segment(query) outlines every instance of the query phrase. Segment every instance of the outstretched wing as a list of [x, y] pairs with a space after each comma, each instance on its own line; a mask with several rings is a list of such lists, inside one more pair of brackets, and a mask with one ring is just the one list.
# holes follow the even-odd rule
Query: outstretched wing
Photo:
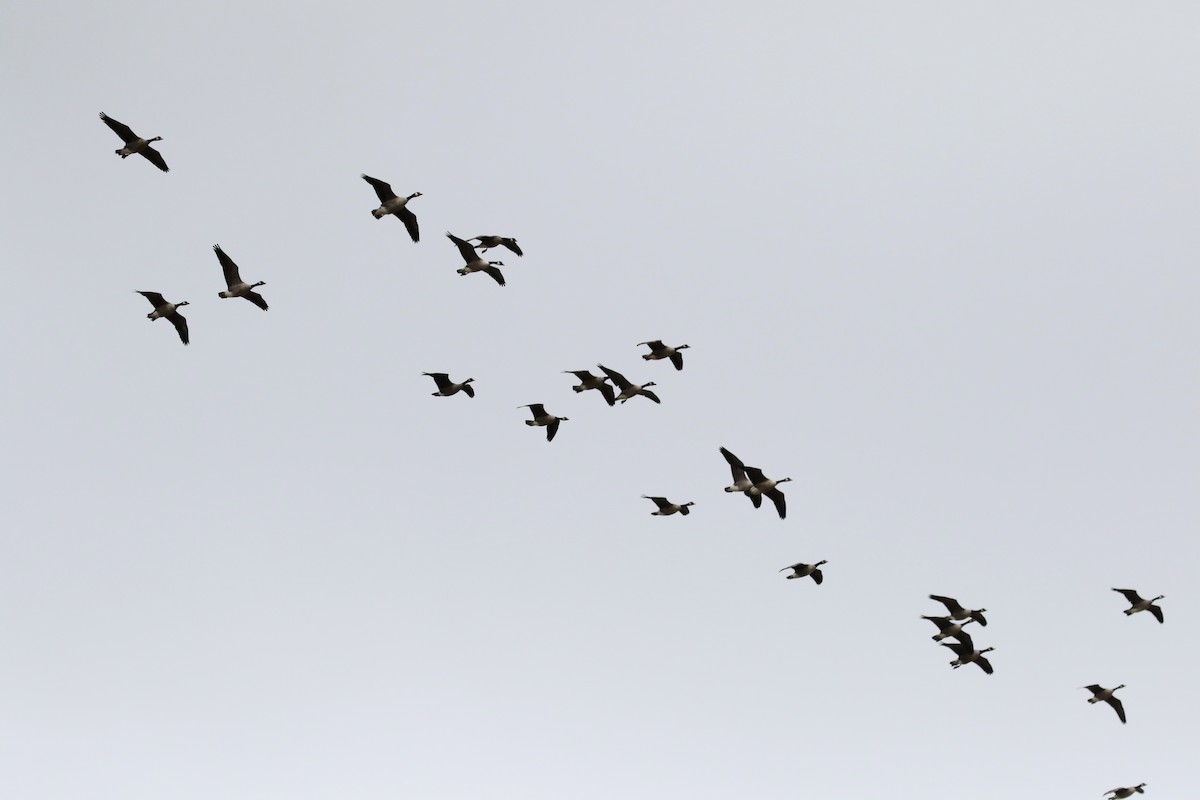
[[189, 335], [187, 321], [180, 313], [176, 312], [171, 314], [167, 317], [175, 327], [182, 342], [185, 346], [189, 344]]
[[751, 466], [745, 466], [744, 468], [747, 475], [754, 484], [764, 483], [767, 479], [761, 470], [761, 469]]
[[1112, 590], [1120, 593], [1132, 604], [1143, 602], [1143, 599], [1136, 590], [1128, 589], [1121, 589], [1113, 588]]
[[227, 287], [231, 287], [241, 282], [239, 269], [235, 262], [221, 249], [220, 245], [213, 245], [213, 249], [218, 258], [222, 268]]
[[268, 310], [268, 305], [262, 295], [252, 290], [246, 292], [243, 297], [263, 310]]
[[1110, 696], [1107, 701], [1115, 710], [1120, 720], [1123, 724], [1126, 723], [1126, 715], [1121, 700], [1114, 696]]
[[975, 661], [987, 675], [993, 674], [993, 668], [989, 661], [986, 657], [981, 655], [976, 658]]
[[618, 372], [610, 369], [600, 364], [596, 365], [619, 387], [623, 390], [627, 389], [633, 385], [622, 375]]
[[490, 266], [481, 271], [486, 273], [490, 276], [502, 287], [506, 285], [503, 275], [498, 267]]
[[458, 237], [447, 231], [445, 235], [454, 242], [465, 262], [469, 264], [480, 259], [474, 247], [467, 241]]
[[764, 493], [771, 499], [775, 506], [780, 519], [786, 518], [786, 501], [783, 492], [776, 488]]
[[146, 145], [139, 153], [143, 156], [163, 172], [169, 172], [169, 168], [160, 152], [155, 149], [152, 145]]
[[532, 414], [535, 419], [542, 416], [545, 416], [546, 412], [542, 403], [537, 403], [533, 404], [530, 404], [524, 407], [529, 408]]
[[683, 367], [683, 357], [681, 353], [677, 351], [669, 357], [671, 362], [675, 367], [677, 371], [681, 371]]
[[742, 461], [728, 450], [722, 446], [719, 450], [731, 467], [732, 476], [735, 483], [739, 482], [746, 478], [744, 465]]
[[553, 440], [559, 428], [560, 421], [557, 418], [547, 426], [547, 440], [548, 442]]
[[422, 373], [434, 379], [436, 384], [440, 390], [444, 391], [452, 384], [447, 373]]
[[659, 508], [664, 510], [670, 507], [671, 503], [664, 497], [648, 496], [642, 495], [643, 498], [652, 500]]
[[407, 207], [403, 207], [394, 212], [394, 215], [403, 222], [414, 244], [419, 241], [419, 226], [416, 216]]
[[128, 126], [108, 116], [104, 112], [100, 112], [99, 116], [111, 130], [112, 130], [127, 144], [139, 138]]
[[615, 393], [613, 387], [607, 383], [603, 383], [599, 385], [598, 389], [601, 393], [609, 406], [615, 406]]
[[932, 595], [928, 596], [933, 600], [943, 603], [952, 614], [954, 614], [964, 611], [963, 607], [953, 598], [942, 596]]
[[642, 389], [639, 393], [648, 398], [656, 403], [661, 404], [661, 400], [653, 391], [646, 389]]
[[514, 238], [506, 238], [501, 240], [501, 244], [518, 256], [523, 256], [523, 252]]
[[167, 304], [167, 302], [161, 293], [156, 292], [138, 291], [136, 292], [148, 299], [152, 306], [156, 309]]
[[652, 353], [665, 349], [664, 343], [660, 340], [655, 340], [639, 343], [639, 346], [646, 345], [651, 348]]
[[397, 198], [390, 185], [390, 184], [362, 173], [361, 177], [373, 187], [381, 203], [385, 203], [388, 201]]
[[823, 583], [823, 573], [821, 569], [815, 569], [810, 573], [810, 577], [814, 580], [815, 583], [819, 585]]
[[1147, 609], [1157, 620], [1160, 624], [1164, 622], [1163, 611], [1159, 606], [1151, 604]]

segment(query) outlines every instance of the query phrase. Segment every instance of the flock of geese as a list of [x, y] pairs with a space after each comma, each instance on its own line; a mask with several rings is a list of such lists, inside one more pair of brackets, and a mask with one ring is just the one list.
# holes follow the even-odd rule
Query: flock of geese
[[[967, 609], [952, 597], [929, 595], [946, 607], [945, 615], [921, 615], [939, 629], [931, 639], [956, 654], [950, 664], [954, 669], [974, 663], [990, 676], [995, 671], [986, 656], [994, 647], [977, 648], [965, 626], [971, 623], [986, 627], [985, 609]], [[779, 486], [792, 478], [769, 479], [759, 467], [748, 466], [725, 447], [718, 448], [730, 468], [733, 481], [724, 491], [746, 495], [757, 510], [765, 497], [771, 500], [781, 521], [787, 517], [786, 499]], [[662, 400], [648, 388], [657, 385], [652, 381], [637, 385], [609, 366], [597, 365], [604, 375], [595, 375], [589, 370], [563, 370], [579, 379], [573, 392], [598, 391], [610, 407], [640, 396], [659, 404]], [[465, 263], [457, 271], [462, 277], [479, 271], [487, 274], [501, 287], [507, 285], [498, 261], [489, 261], [480, 254], [501, 246], [519, 257], [525, 255], [514, 237], [487, 235], [463, 239], [447, 231]], [[363, 174], [362, 179], [372, 186], [381, 204], [370, 212], [378, 220], [391, 215], [402, 222], [414, 244], [420, 241], [419, 222], [408, 204], [422, 195], [421, 191], [399, 197], [385, 181]], [[170, 171], [163, 157], [152, 144], [163, 137], [141, 138], [124, 124], [101, 112], [100, 119], [123, 140], [124, 146], [114, 152], [122, 158], [140, 154], [163, 172]], [[222, 269], [227, 289], [218, 293], [219, 298], [243, 298], [265, 311], [269, 304], [256, 290], [266, 282], [247, 283], [241, 276], [238, 265], [217, 245], [212, 246]], [[184, 346], [190, 343], [187, 321], [179, 311], [188, 301], [170, 302], [159, 292], [137, 291], [153, 305], [148, 320], [166, 318], [173, 324]], [[529, 409], [531, 416], [525, 425], [546, 428], [546, 441], [553, 441], [561, 424], [570, 418], [548, 413], [541, 402], [517, 407]], [[683, 370], [683, 351], [690, 345], [669, 346], [659, 339], [638, 343], [651, 349], [641, 357], [648, 361], [669, 360], [677, 370]], [[474, 399], [473, 377], [454, 383], [446, 372], [423, 372], [437, 385], [436, 397], [450, 397], [460, 393]], [[1116, 589], [1130, 604], [1124, 615], [1147, 611], [1161, 624], [1165, 619], [1158, 603], [1163, 595], [1144, 600], [1135, 589]], [[1124, 683], [1109, 689], [1094, 683], [1083, 687], [1092, 692], [1088, 704], [1103, 702], [1112, 707], [1123, 725], [1127, 721], [1124, 706], [1114, 693], [1125, 687]], [[652, 516], [688, 515], [695, 502], [676, 503], [663, 496], [642, 495], [657, 506]], [[811, 564], [799, 562], [780, 569], [792, 571], [787, 580], [810, 578], [818, 585], [822, 584], [824, 559]], [[1145, 782], [1135, 786], [1110, 789], [1104, 796], [1117, 800], [1144, 793]]]

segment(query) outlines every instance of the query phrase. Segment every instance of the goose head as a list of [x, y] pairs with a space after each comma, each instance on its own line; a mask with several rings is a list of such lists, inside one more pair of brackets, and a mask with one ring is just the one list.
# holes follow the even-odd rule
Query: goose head
[[487, 262], [490, 266], [504, 266], [504, 262], [500, 261], [491, 261]]
[[561, 422], [562, 421], [569, 421], [569, 418], [565, 417], [557, 417], [556, 419]]
[[792, 481], [793, 480], [789, 477], [785, 477], [780, 479], [776, 481], [776, 484], [780, 484], [786, 482]]
[[1151, 599], [1151, 603], [1155, 602], [1160, 599], [1165, 599], [1165, 596], [1161, 595]]
[[189, 305], [189, 301], [184, 300], [184, 301], [179, 302], [174, 304], [177, 309], [183, 306]]
[[692, 506], [696, 504], [693, 502], [688, 502], [681, 505], [685, 507], [690, 506]]
[[406, 200], [410, 200], [415, 198], [418, 197], [423, 196], [423, 193], [419, 192], [415, 192], [407, 196]]
[[814, 567], [818, 567], [822, 565], [823, 564], [828, 564], [829, 562], [824, 559], [821, 559], [821, 560], [814, 564], [813, 565]]
[[160, 136], [156, 136], [152, 138], [145, 141], [149, 142], [147, 143], [158, 141], [160, 141], [164, 138]]
[[988, 647], [984, 649], [979, 651], [981, 655], [985, 653], [993, 651], [996, 648], [992, 647]]
[[689, 349], [689, 344], [682, 344], [675, 347], [675, 350]]
[[251, 284], [250, 288], [252, 289], [260, 286], [264, 286], [265, 285], [265, 281], [258, 281], [258, 282]]
[[464, 385], [472, 382], [476, 379], [472, 378], [468, 378], [463, 381], [462, 380], [462, 385]]
[[1110, 693], [1126, 687], [1125, 686], [1124, 683], [1113, 688]]
[[647, 382], [640, 387], [644, 388], [657, 385], [656, 383], [652, 382]]

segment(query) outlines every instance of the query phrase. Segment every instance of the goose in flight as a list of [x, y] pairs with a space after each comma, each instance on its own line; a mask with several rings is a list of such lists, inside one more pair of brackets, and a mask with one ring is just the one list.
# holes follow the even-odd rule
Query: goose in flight
[[671, 503], [666, 497], [648, 496], [642, 495], [643, 498], [652, 500], [659, 508], [651, 514], [655, 516], [668, 516], [677, 513], [687, 516], [690, 513], [689, 508], [695, 502], [688, 502], [683, 504]]
[[498, 236], [498, 235], [474, 236], [471, 240], [478, 240], [479, 244], [477, 246], [484, 252], [495, 247], [502, 246], [506, 248], [518, 256], [523, 256], [523, 252], [519, 246], [515, 238]]
[[724, 491], [729, 493], [736, 492], [746, 493], [754, 503], [755, 507], [759, 507], [761, 503], [761, 495], [750, 496], [747, 491], [753, 487], [752, 481], [746, 476], [745, 465], [738, 457], [724, 447], [720, 447], [720, 452], [729, 464], [734, 483], [729, 486], [725, 487]]
[[557, 432], [560, 422], [569, 420], [569, 418], [563, 417], [558, 417], [547, 413], [542, 403], [536, 403], [522, 406], [518, 408], [530, 408], [533, 419], [525, 421], [525, 424], [531, 426], [543, 426], [547, 427], [547, 442], [552, 441]]
[[600, 391], [609, 406], [613, 406], [615, 402], [615, 394], [612, 386], [607, 383], [607, 376], [596, 376], [586, 369], [579, 371], [563, 371], [574, 375], [581, 381], [578, 385], [572, 387], [576, 393], [594, 389]]
[[498, 267], [504, 265], [502, 261], [491, 262], [487, 261], [478, 255], [472, 245], [467, 241], [447, 232], [446, 236], [455, 243], [466, 264], [458, 270], [458, 274], [465, 276], [473, 272], [485, 272], [489, 275], [502, 287], [506, 285], [504, 277]]
[[188, 300], [177, 303], [171, 303], [165, 300], [162, 294], [156, 292], [136, 291], [148, 300], [155, 309], [146, 317], [152, 321], [161, 318], [166, 318], [174, 325], [184, 346], [189, 344], [189, 335], [187, 321], [176, 309], [189, 304]]
[[622, 391], [615, 399], [623, 404], [628, 400], [639, 395], [644, 396], [656, 403], [662, 402], [654, 392], [649, 391], [647, 387], [657, 385], [653, 382], [648, 382], [639, 386], [630, 382], [621, 374], [602, 365], [597, 365], [613, 382]]
[[432, 377], [435, 381], [439, 391], [432, 393], [432, 396], [449, 397], [461, 391], [471, 398], [475, 396], [474, 389], [469, 384], [473, 382], [475, 378], [469, 378], [460, 383], [455, 383], [450, 380], [447, 373], [433, 373], [423, 372], [422, 375]]
[[1132, 607], [1124, 610], [1124, 614], [1128, 616], [1141, 611], [1148, 611], [1157, 619], [1160, 624], [1164, 621], [1163, 613], [1161, 608], [1155, 604], [1157, 600], [1166, 598], [1162, 595], [1149, 599], [1143, 599], [1135, 590], [1129, 589], [1120, 589], [1114, 588], [1111, 590], [1123, 594]]
[[146, 140], [138, 136], [126, 125], [112, 118], [101, 112], [99, 116], [109, 128], [115, 132], [125, 142], [125, 146], [115, 151], [122, 159], [134, 154], [141, 154], [163, 172], [168, 172], [169, 169], [162, 156], [150, 143], [162, 140], [160, 135]]
[[253, 290], [258, 287], [266, 284], [263, 280], [252, 284], [245, 283], [240, 276], [237, 264], [223, 251], [219, 245], [214, 245], [213, 249], [217, 256], [222, 267], [228, 289], [219, 293], [219, 298], [228, 298], [243, 297], [263, 310], [268, 310], [268, 304], [262, 296]]
[[963, 631], [963, 627], [968, 624], [975, 621], [974, 619], [968, 619], [963, 622], [959, 623], [952, 622], [951, 617], [941, 616], [923, 616], [920, 618], [931, 621], [939, 628], [939, 633], [931, 637], [935, 641], [940, 641], [949, 637], [954, 637], [960, 641], [965, 641], [969, 643], [969, 635]]
[[819, 585], [823, 582], [823, 574], [819, 567], [824, 564], [828, 563], [825, 559], [813, 564], [797, 563], [781, 569], [780, 572], [790, 569], [794, 573], [785, 577], [789, 580], [797, 579], [811, 576], [815, 583]]
[[390, 214], [395, 216], [403, 222], [414, 244], [419, 241], [419, 227], [417, 218], [407, 207], [407, 203], [413, 199], [422, 196], [422, 192], [415, 192], [405, 197], [396, 196], [390, 184], [362, 173], [361, 177], [373, 187], [381, 203], [379, 207], [370, 212], [377, 220]]
[[746, 466], [745, 471], [752, 485], [744, 492], [749, 495], [754, 503], [756, 508], [760, 506], [762, 495], [770, 498], [774, 504], [780, 519], [786, 519], [786, 500], [784, 494], [776, 487], [781, 483], [791, 481], [791, 478], [784, 478], [777, 480], [767, 479], [760, 469], [756, 467]]
[[1106, 702], [1115, 710], [1121, 722], [1126, 724], [1126, 715], [1121, 700], [1114, 696], [1115, 691], [1125, 687], [1124, 683], [1111, 689], [1106, 689], [1096, 684], [1081, 687], [1092, 691], [1093, 697], [1087, 699], [1089, 704], [1094, 704], [1101, 701]]
[[646, 345], [651, 348], [651, 352], [642, 356], [644, 360], [657, 360], [669, 358], [677, 370], [683, 370], [683, 358], [681, 350], [689, 348], [689, 345], [685, 344], [673, 347], [667, 346], [660, 340], [650, 341], [639, 343], [639, 346]]
[[949, 613], [950, 618], [954, 620], [963, 620], [969, 618], [973, 619], [982, 626], [986, 626], [987, 622], [983, 614], [987, 609], [972, 610], [963, 608], [955, 599], [949, 597], [933, 595], [931, 594], [929, 598], [942, 603], [946, 606]]
[[988, 675], [993, 674], [993, 668], [989, 661], [983, 654], [994, 650], [993, 646], [981, 650], [975, 649], [973, 644], [969, 640], [965, 642], [941, 642], [940, 646], [951, 648], [958, 657], [950, 663], [954, 669], [967, 664], [975, 663]]
[[1135, 793], [1140, 794], [1144, 793], [1143, 787], [1147, 785], [1145, 782], [1133, 787], [1120, 787], [1104, 793], [1106, 796], [1111, 795], [1111, 800], [1123, 800], [1130, 797]]

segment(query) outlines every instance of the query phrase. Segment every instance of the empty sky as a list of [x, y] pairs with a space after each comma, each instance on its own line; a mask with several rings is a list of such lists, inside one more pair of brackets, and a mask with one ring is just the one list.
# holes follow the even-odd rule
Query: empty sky
[[[4, 501], [0, 542], [0, 795], [28, 800], [730, 797], [1090, 797], [1144, 780], [1154, 798], [1195, 796], [1199, 402], [1197, 11], [1192, 3], [727, 3], [149, 4], [12, 3], [0, 16], [5, 166], [0, 219], [5, 244]], [[931, 591], [987, 608], [995, 675], [947, 666], [952, 654], [930, 642]], [[462, 261], [442, 232], [518, 236], [525, 258], [500, 251], [509, 285], [454, 273]], [[788, 520], [730, 494], [722, 445], [787, 483]], [[600, 363], [658, 385], [661, 407], [639, 398], [613, 409], [560, 373]], [[363, 171], [411, 194], [423, 241], [412, 245], [398, 220], [370, 218], [376, 200]], [[101, 111], [160, 141], [169, 175], [139, 157], [120, 160]], [[216, 242], [262, 287], [271, 311], [224, 299]], [[187, 301], [193, 344], [185, 348], [134, 289]], [[1166, 624], [1124, 615], [1114, 586], [1165, 595]], [[641, 360], [637, 341], [688, 342], [685, 370]], [[423, 370], [476, 378], [477, 397], [436, 398]], [[569, 419], [551, 445], [516, 406], [536, 402]], [[1123, 683], [1128, 726], [1077, 687]], [[654, 518], [642, 493], [696, 502], [689, 517]], [[784, 580], [780, 566], [825, 558], [825, 584]]]

